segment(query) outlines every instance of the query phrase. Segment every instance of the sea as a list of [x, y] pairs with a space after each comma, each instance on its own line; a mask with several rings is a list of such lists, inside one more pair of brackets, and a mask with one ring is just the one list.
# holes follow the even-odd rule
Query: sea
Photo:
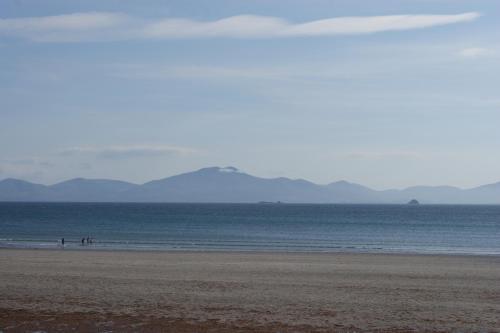
[[[500, 255], [500, 206], [478, 205], [379, 205], [315, 204], [279, 204], [263, 203], [259, 204], [123, 203], [7, 203], [0, 203], [0, 248], [41, 248], [91, 250], [133, 250], [186, 251], [269, 251], [292, 252], [358, 252], [493, 255]], [[65, 245], [60, 244], [63, 237]]]

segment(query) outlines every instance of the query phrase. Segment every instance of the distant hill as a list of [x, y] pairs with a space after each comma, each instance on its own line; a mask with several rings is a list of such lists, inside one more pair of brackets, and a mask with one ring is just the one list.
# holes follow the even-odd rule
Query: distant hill
[[352, 183], [345, 181], [338, 181], [325, 185], [331, 197], [336, 198], [336, 203], [367, 203], [378, 202], [380, 193], [379, 192], [364, 186], [358, 184]]
[[51, 193], [50, 188], [44, 185], [35, 184], [21, 180], [9, 178], [0, 181], [0, 201], [44, 201], [51, 200], [52, 196]]
[[233, 167], [210, 167], [158, 180], [151, 181], [141, 185], [115, 180], [77, 178], [48, 186], [15, 179], [5, 179], [0, 182], [0, 201], [51, 201], [74, 202], [222, 202], [256, 203], [262, 202], [307, 203], [392, 203], [405, 204], [413, 199], [425, 204], [445, 203], [450, 204], [500, 204], [500, 182], [469, 189], [464, 189], [448, 186], [419, 186], [398, 190], [377, 191], [361, 185], [343, 181], [334, 182], [327, 185], [318, 185], [305, 180], [284, 178], [261, 178], [244, 173]]
[[151, 181], [125, 194], [128, 201], [175, 202], [244, 202], [249, 203], [263, 201], [302, 202], [332, 202], [328, 190], [321, 186], [302, 180], [293, 180], [285, 178], [266, 179], [256, 177], [240, 172], [234, 167], [221, 168], [217, 167], [211, 167], [159, 180]]
[[66, 201], [89, 201], [89, 200], [101, 202], [114, 201], [121, 201], [121, 196], [126, 192], [138, 187], [138, 185], [122, 181], [101, 179], [92, 179], [76, 178], [49, 186], [55, 199]]

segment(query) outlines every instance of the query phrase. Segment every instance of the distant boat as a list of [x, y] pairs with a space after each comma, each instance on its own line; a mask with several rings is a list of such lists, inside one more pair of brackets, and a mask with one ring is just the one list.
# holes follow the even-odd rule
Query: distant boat
[[406, 204], [411, 205], [418, 205], [420, 204], [418, 200], [414, 199], [411, 200]]

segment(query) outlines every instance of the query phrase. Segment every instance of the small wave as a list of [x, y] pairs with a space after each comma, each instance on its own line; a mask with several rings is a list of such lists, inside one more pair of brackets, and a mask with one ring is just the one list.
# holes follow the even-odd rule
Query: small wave
[[82, 250], [131, 250], [142, 251], [146, 250], [165, 251], [176, 251], [180, 250], [193, 251], [245, 251], [264, 252], [268, 251], [283, 252], [317, 252], [326, 253], [330, 252], [381, 253], [438, 254], [479, 255], [500, 255], [500, 249], [486, 248], [464, 248], [399, 246], [401, 247], [359, 244], [330, 245], [322, 244], [278, 242], [253, 242], [249, 241], [243, 242], [233, 241], [188, 241], [190, 240], [164, 242], [156, 241], [138, 241], [128, 240], [124, 241], [112, 240], [106, 240], [96, 241], [91, 244], [86, 244], [82, 245], [79, 241], [73, 240], [65, 243], [64, 247], [59, 242], [39, 241], [41, 240], [13, 239], [4, 238], [0, 240], [0, 248], [20, 248], [43, 249], [60, 249], [64, 248]]

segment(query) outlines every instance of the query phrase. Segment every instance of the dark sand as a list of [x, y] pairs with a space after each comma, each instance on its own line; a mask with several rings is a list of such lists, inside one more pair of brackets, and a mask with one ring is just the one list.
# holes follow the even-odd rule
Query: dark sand
[[37, 250], [0, 249], [0, 332], [48, 331], [54, 332], [257, 332], [500, 332], [500, 257], [363, 254], [339, 254], [157, 252]]

